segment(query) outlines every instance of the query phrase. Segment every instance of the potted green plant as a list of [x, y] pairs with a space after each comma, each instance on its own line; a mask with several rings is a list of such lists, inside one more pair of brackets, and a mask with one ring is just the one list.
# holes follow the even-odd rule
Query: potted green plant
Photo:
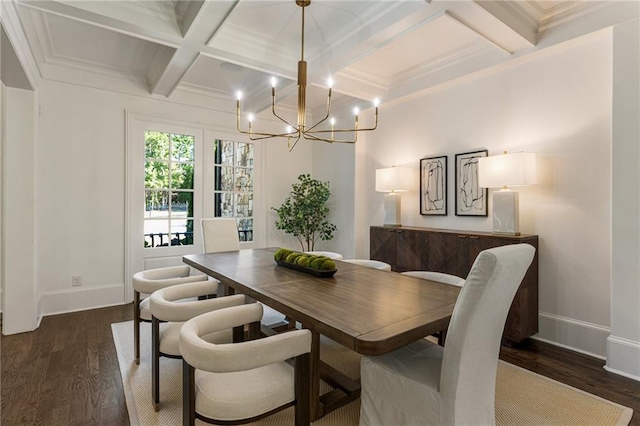
[[327, 220], [329, 209], [326, 204], [331, 194], [329, 187], [329, 182], [322, 182], [316, 179], [312, 179], [309, 174], [303, 174], [298, 177], [299, 182], [293, 184], [291, 194], [279, 208], [271, 207], [277, 212], [278, 218], [275, 224], [277, 228], [295, 236], [300, 243], [303, 251], [311, 251], [315, 249], [315, 244], [318, 239], [325, 240], [332, 240], [336, 226]]

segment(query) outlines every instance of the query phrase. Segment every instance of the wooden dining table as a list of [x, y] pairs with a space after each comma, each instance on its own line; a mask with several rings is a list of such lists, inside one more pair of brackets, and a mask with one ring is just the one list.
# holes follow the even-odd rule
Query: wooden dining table
[[[275, 309], [312, 332], [312, 341], [310, 369], [311, 395], [311, 419], [315, 420], [360, 396], [360, 383], [349, 378], [320, 360], [320, 334], [362, 355], [382, 355], [429, 335], [447, 329], [459, 291], [459, 287], [366, 267], [336, 260], [337, 271], [332, 278], [322, 278], [278, 265], [274, 261], [275, 248], [266, 248], [183, 256], [183, 261], [196, 269], [219, 280], [226, 286], [227, 294], [242, 293]], [[324, 380], [335, 389], [320, 396], [320, 379]]]

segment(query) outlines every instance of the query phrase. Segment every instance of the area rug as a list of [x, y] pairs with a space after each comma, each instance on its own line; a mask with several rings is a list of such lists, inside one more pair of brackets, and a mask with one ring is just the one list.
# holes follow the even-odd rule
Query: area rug
[[[496, 390], [496, 424], [501, 425], [628, 425], [633, 413], [631, 409], [555, 381], [510, 364], [500, 361], [498, 367]], [[133, 325], [131, 321], [111, 325], [122, 378], [131, 425], [180, 425], [182, 421], [182, 369], [180, 360], [161, 358], [161, 408], [158, 413], [154, 411], [151, 398], [150, 323], [141, 323], [141, 355], [140, 366], [133, 363]], [[321, 339], [321, 359], [353, 379], [359, 378], [359, 355], [326, 338]], [[360, 403], [358, 399], [314, 422], [314, 426], [358, 426]], [[258, 426], [276, 426], [293, 425], [293, 407], [250, 425]], [[328, 384], [321, 383], [321, 393], [329, 390]], [[196, 424], [202, 426], [207, 424], [198, 420]]]

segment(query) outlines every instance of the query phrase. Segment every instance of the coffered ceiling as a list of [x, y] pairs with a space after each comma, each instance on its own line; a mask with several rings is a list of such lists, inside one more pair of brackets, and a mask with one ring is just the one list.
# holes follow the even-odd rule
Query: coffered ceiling
[[[270, 105], [270, 76], [278, 77], [278, 96], [284, 104], [295, 105], [297, 62], [300, 58], [301, 10], [293, 0], [274, 0], [56, 1], [7, 0], [15, 11], [42, 78], [63, 81], [143, 96], [173, 97], [177, 91], [195, 92], [231, 102], [237, 89], [245, 93], [248, 107], [258, 111]], [[334, 80], [335, 104], [344, 108], [360, 105], [367, 106], [374, 97], [388, 102], [441, 85], [450, 81], [638, 16], [637, 2], [623, 1], [508, 1], [366, 0], [354, 1], [314, 0], [306, 9], [305, 58], [309, 63], [309, 106], [320, 112], [326, 101], [326, 80], [330, 75]]]

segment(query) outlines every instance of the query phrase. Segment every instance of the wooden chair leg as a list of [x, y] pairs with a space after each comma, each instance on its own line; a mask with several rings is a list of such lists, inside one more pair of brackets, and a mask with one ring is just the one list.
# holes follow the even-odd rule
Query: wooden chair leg
[[444, 330], [438, 333], [438, 345], [442, 346], [443, 348], [445, 345], [445, 343], [447, 331], [445, 330]]
[[232, 339], [233, 343], [238, 343], [243, 342], [245, 337], [244, 330], [244, 326], [240, 326], [238, 327], [234, 327], [232, 330]]
[[140, 298], [140, 293], [134, 290], [134, 298], [133, 309], [134, 319], [133, 323], [134, 329], [134, 361], [138, 366], [140, 362]]
[[186, 361], [183, 360], [183, 426], [195, 426], [195, 369], [189, 365]]
[[160, 353], [159, 346], [160, 344], [159, 339], [159, 320], [154, 316], [152, 316], [152, 395], [155, 412], [159, 411], [160, 399], [160, 386], [159, 369]]
[[295, 426], [308, 426], [310, 423], [310, 395], [311, 391], [309, 370], [310, 366], [310, 354], [306, 353], [295, 358], [295, 396], [296, 400], [295, 411]]

